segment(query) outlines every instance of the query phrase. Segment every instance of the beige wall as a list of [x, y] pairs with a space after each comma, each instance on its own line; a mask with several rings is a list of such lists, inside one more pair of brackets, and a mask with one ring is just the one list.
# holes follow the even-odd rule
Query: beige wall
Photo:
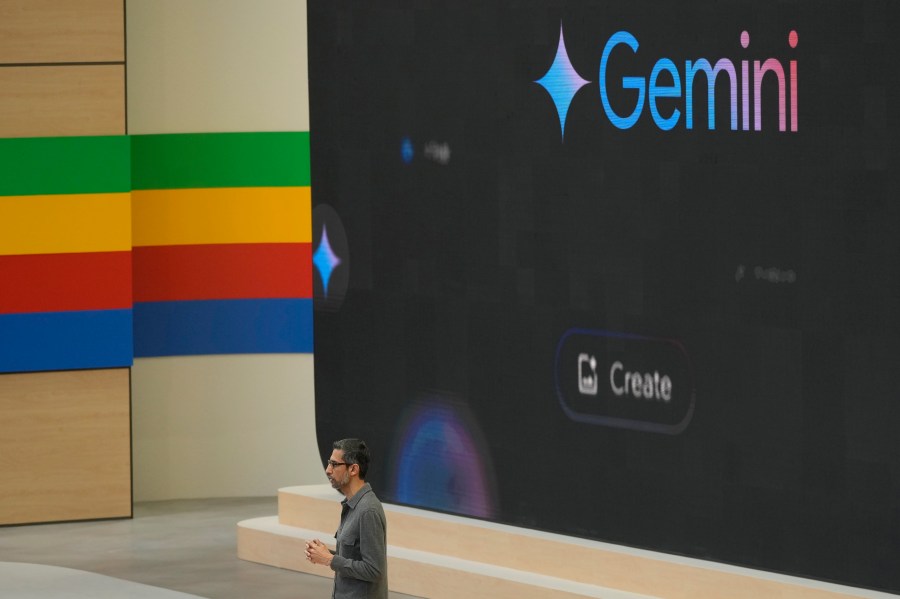
[[128, 126], [130, 134], [229, 131], [309, 131], [307, 73], [306, 0], [126, 0], [128, 74]]
[[324, 477], [315, 442], [313, 379], [313, 358], [311, 354], [204, 356], [139, 359], [132, 368], [134, 489], [135, 501], [155, 500], [171, 498], [274, 495], [278, 488], [294, 483], [323, 483]]
[[[135, 360], [132, 379], [135, 501], [193, 497], [274, 495], [280, 486], [323, 482], [315, 438], [312, 354], [171, 357]], [[127, 0], [126, 11], [128, 74], [128, 126], [129, 134], [236, 131], [308, 131], [306, 4], [301, 0]]]

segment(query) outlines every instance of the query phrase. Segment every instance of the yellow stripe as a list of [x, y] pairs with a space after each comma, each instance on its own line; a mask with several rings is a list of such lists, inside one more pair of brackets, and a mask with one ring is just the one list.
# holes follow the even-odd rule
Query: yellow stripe
[[85, 194], [10, 196], [0, 197], [0, 255], [8, 255], [110, 251], [129, 251], [131, 247], [131, 205], [129, 193], [108, 193], [104, 194]]
[[180, 245], [220, 243], [246, 243], [311, 242], [311, 196], [309, 187], [256, 187], [252, 188], [175, 189], [171, 190], [132, 190], [133, 230], [133, 246]]

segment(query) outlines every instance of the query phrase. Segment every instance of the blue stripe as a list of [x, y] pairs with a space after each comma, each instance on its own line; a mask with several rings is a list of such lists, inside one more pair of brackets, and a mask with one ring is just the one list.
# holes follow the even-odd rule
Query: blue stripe
[[134, 304], [134, 352], [136, 357], [249, 353], [312, 353], [313, 347], [312, 299], [300, 299], [217, 300], [154, 302], [139, 302]]
[[129, 367], [133, 364], [132, 311], [128, 309], [115, 310], [81, 311], [16, 314], [0, 314], [0, 372], [24, 372], [119, 367]]

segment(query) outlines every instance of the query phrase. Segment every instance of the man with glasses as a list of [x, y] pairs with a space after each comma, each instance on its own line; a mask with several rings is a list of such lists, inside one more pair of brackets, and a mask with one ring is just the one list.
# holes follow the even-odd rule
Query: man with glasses
[[365, 443], [358, 439], [345, 439], [334, 442], [331, 457], [326, 463], [326, 475], [333, 488], [344, 494], [340, 524], [335, 536], [337, 542], [335, 551], [331, 551], [317, 538], [306, 543], [306, 557], [310, 562], [330, 567], [335, 573], [333, 599], [388, 599], [386, 548], [386, 522], [382, 505], [365, 479], [369, 463], [369, 450]]

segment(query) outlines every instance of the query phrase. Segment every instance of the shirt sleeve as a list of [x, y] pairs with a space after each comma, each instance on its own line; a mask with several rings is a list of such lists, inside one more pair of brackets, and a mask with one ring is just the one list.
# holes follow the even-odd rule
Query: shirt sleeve
[[373, 581], [384, 575], [386, 568], [386, 536], [384, 522], [376, 511], [368, 510], [360, 516], [360, 548], [361, 560], [354, 560], [335, 554], [329, 567], [334, 571], [344, 576], [366, 581]]

